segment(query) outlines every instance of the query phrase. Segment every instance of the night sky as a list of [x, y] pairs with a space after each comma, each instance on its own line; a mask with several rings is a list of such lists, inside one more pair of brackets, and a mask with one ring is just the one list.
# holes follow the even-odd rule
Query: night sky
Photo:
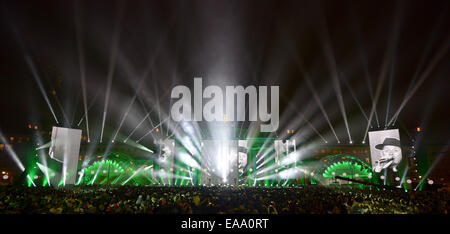
[[[372, 104], [367, 79], [375, 93], [385, 60], [389, 60], [377, 107], [380, 125], [384, 125], [387, 111], [389, 120], [401, 104], [410, 85], [414, 86], [429, 66], [434, 67], [400, 113], [396, 127], [412, 132], [418, 126], [422, 126], [430, 143], [446, 143], [450, 136], [449, 86], [450, 72], [450, 14], [448, 1], [205, 1], [20, 1], [2, 1], [0, 5], [0, 48], [1, 106], [0, 129], [5, 134], [27, 133], [27, 124], [37, 124], [48, 131], [55, 123], [25, 57], [30, 57], [59, 120], [66, 120], [72, 128], [84, 114], [80, 70], [79, 41], [83, 46], [88, 104], [95, 103], [89, 111], [89, 119], [93, 133], [101, 125], [108, 73], [114, 63], [106, 128], [115, 129], [127, 105], [138, 87], [141, 103], [136, 101], [133, 113], [127, 120], [123, 129], [125, 135], [139, 122], [146, 109], [152, 109], [158, 99], [162, 109], [168, 110], [170, 105], [168, 96], [175, 85], [192, 85], [194, 77], [203, 77], [205, 85], [280, 85], [280, 120], [295, 121], [297, 112], [303, 114], [323, 133], [329, 136], [330, 130], [312, 97], [312, 92], [306, 84], [305, 73], [309, 77], [328, 114], [340, 137], [346, 138], [342, 116], [339, 110], [332, 79], [333, 71], [337, 72], [351, 132], [357, 139], [361, 138], [367, 123], [345, 83], [350, 87], [368, 116]], [[436, 56], [441, 56], [435, 65], [431, 63]], [[336, 69], [329, 65], [335, 62]]]

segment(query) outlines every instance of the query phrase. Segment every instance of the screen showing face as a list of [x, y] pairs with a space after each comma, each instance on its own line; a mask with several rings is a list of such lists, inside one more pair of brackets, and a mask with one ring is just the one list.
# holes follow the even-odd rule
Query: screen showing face
[[243, 167], [244, 169], [247, 165], [248, 161], [248, 148], [247, 144], [248, 144], [247, 140], [239, 140], [238, 143], [238, 168], [239, 172], [243, 173]]
[[160, 151], [158, 160], [161, 165], [165, 165], [163, 166], [166, 167], [170, 168], [171, 166], [171, 162], [173, 161], [175, 149], [175, 141], [171, 139], [167, 139], [165, 140], [161, 140], [158, 142], [160, 147]]
[[397, 173], [398, 168], [397, 168], [402, 159], [402, 154], [401, 149], [400, 138], [398, 129], [389, 130], [375, 131], [369, 132], [369, 140], [371, 156], [372, 167], [374, 172], [378, 173], [386, 169], [390, 169]]

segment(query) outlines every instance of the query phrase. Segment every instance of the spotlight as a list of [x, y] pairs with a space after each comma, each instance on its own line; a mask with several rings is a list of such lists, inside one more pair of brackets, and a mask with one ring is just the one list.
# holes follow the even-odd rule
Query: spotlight
[[400, 178], [398, 177], [395, 178], [396, 181], [400, 181]]
[[55, 175], [55, 173], [51, 173], [51, 177], [54, 177]]
[[351, 144], [353, 144], [353, 141], [348, 142]]
[[372, 178], [372, 174], [369, 174], [368, 177], [370, 180]]
[[433, 180], [428, 180], [428, 184], [432, 185], [434, 182]]
[[3, 175], [3, 179], [6, 180], [10, 177], [7, 175]]
[[336, 173], [334, 172], [330, 173], [334, 176]]
[[92, 176], [95, 172], [93, 171], [91, 171]]
[[37, 179], [38, 179], [38, 176], [36, 175], [32, 178]]
[[103, 170], [103, 174], [106, 174], [107, 171], [105, 170]]
[[407, 179], [407, 183], [410, 184], [413, 182], [409, 179]]
[[365, 144], [365, 141], [362, 141], [362, 144]]
[[116, 169], [113, 171], [116, 173], [119, 171]]
[[345, 172], [341, 175], [346, 176], [347, 176], [347, 172], [346, 174]]
[[357, 173], [353, 176], [358, 177], [359, 177], [359, 173], [358, 175]]
[[385, 178], [385, 176], [383, 174], [381, 177], [380, 175], [380, 179], [384, 180]]

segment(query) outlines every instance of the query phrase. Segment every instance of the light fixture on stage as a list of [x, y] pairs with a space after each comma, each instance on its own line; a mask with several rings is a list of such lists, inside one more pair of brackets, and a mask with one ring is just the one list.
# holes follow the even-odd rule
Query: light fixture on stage
[[27, 177], [31, 183], [32, 183], [34, 187], [36, 187], [35, 182], [34, 184], [32, 177], [31, 179], [30, 175], [27, 175]]
[[49, 171], [52, 169], [50, 169], [46, 166], [42, 164], [38, 163], [35, 164], [37, 164], [39, 168], [46, 177], [47, 182], [48, 180], [49, 186], [51, 182], [49, 181], [51, 181], [49, 177]]

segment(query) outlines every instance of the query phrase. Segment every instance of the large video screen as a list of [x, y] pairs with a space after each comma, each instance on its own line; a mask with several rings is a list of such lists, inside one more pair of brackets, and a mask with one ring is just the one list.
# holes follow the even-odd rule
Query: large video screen
[[64, 185], [69, 184], [75, 184], [78, 161], [80, 145], [82, 131], [78, 129], [74, 129], [58, 127], [53, 127], [52, 130], [51, 142], [51, 146], [49, 149], [49, 156], [53, 159], [59, 162], [63, 165], [62, 177], [64, 178]]
[[369, 141], [372, 167], [374, 172], [378, 173], [384, 170], [391, 170], [397, 173], [398, 166], [402, 160], [402, 154], [400, 141], [400, 137], [398, 129], [389, 130], [375, 131], [369, 132]]
[[245, 147], [246, 142], [240, 142], [237, 140], [202, 140], [202, 160], [201, 168], [202, 166], [201, 184], [211, 185], [214, 184], [220, 184], [237, 185], [238, 181], [239, 163], [242, 168], [244, 163], [247, 164], [247, 159], [239, 152], [245, 150], [239, 147]]

